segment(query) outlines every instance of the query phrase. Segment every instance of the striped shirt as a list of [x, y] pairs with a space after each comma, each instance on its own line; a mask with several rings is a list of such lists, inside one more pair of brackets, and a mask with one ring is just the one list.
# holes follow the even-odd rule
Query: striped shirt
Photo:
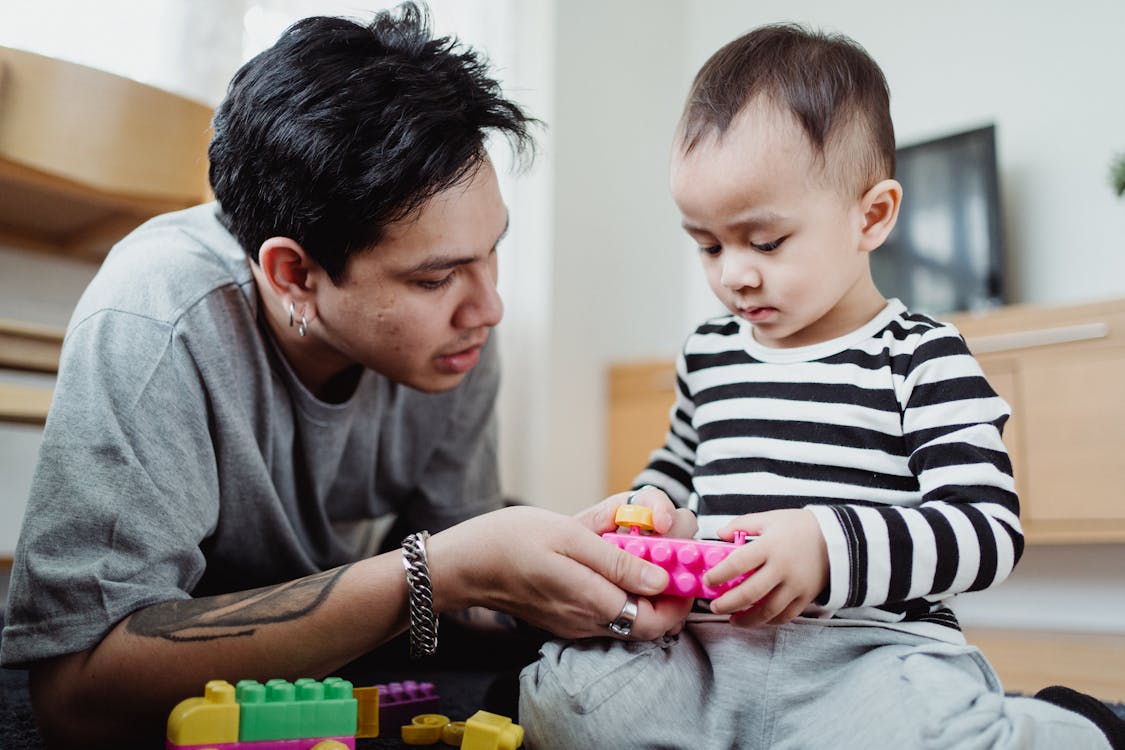
[[732, 315], [704, 322], [687, 340], [677, 361], [677, 394], [667, 438], [635, 483], [654, 485], [699, 516], [700, 538], [714, 538], [717, 530], [739, 514], [787, 508], [809, 508], [816, 516], [828, 548], [829, 584], [806, 615], [872, 623], [951, 641], [961, 640], [958, 623], [947, 605], [956, 593], [988, 588], [1006, 579], [1021, 554], [1023, 543], [1011, 465], [1000, 436], [1010, 409], [989, 384], [956, 328], [907, 311], [900, 301], [892, 299], [874, 319], [851, 334], [804, 348], [765, 348], [753, 340], [750, 324]]

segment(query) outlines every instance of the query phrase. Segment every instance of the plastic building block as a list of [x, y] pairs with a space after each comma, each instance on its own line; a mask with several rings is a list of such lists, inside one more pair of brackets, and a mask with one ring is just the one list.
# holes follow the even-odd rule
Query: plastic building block
[[379, 690], [377, 686], [363, 687], [353, 688], [353, 695], [356, 699], [357, 705], [356, 738], [379, 737]]
[[357, 702], [353, 696], [351, 682], [333, 677], [321, 682], [304, 677], [293, 683], [278, 679], [269, 680], [265, 685], [253, 680], [243, 680], [237, 684], [237, 698], [242, 707], [239, 739], [243, 741], [296, 739], [355, 735], [357, 723]]
[[512, 722], [511, 718], [480, 710], [465, 722], [465, 728], [461, 745], [462, 750], [516, 750], [523, 742], [524, 732], [521, 726]]
[[379, 726], [385, 729], [407, 725], [411, 723], [413, 717], [420, 714], [438, 714], [440, 707], [440, 700], [433, 683], [425, 682], [405, 681], [377, 685], [379, 692]]
[[463, 739], [466, 726], [466, 721], [458, 721], [449, 723], [443, 728], [441, 740], [445, 745], [460, 747], [463, 743]]
[[171, 750], [346, 750], [354, 750], [356, 736], [377, 736], [377, 728], [370, 734], [370, 716], [378, 713], [378, 691], [374, 688], [360, 688], [361, 698], [354, 697], [351, 682], [332, 676], [321, 682], [305, 678], [292, 683], [282, 680], [271, 680], [264, 685], [254, 680], [242, 680], [236, 687], [225, 681], [215, 680], [207, 683], [202, 697], [192, 697], [180, 702], [168, 716], [166, 749]]
[[431, 745], [437, 743], [442, 737], [443, 729], [451, 723], [449, 717], [439, 714], [422, 714], [413, 717], [411, 723], [401, 727], [401, 736], [404, 743], [408, 745]]
[[642, 506], [624, 505], [619, 508], [615, 520], [618, 525], [631, 527], [629, 533], [610, 532], [603, 534], [603, 538], [629, 553], [657, 564], [669, 572], [669, 582], [663, 593], [678, 596], [713, 599], [745, 580], [750, 573], [743, 574], [715, 587], [704, 585], [702, 576], [747, 541], [747, 534], [737, 531], [733, 542], [673, 538], [641, 533], [641, 528], [652, 530], [651, 509]]
[[236, 689], [228, 682], [221, 680], [213, 680], [206, 683], [203, 697], [192, 697], [180, 702], [169, 715], [167, 726], [167, 738], [170, 745], [183, 746], [216, 743], [232, 743], [238, 740], [240, 708], [235, 699]]

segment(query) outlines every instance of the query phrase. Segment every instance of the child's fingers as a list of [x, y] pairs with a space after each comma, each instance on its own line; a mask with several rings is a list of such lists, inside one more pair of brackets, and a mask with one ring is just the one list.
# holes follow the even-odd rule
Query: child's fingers
[[710, 607], [711, 611], [717, 614], [731, 614], [754, 607], [758, 607], [782, 581], [760, 568], [744, 581], [730, 589], [712, 601]]
[[766, 551], [765, 546], [756, 542], [749, 542], [732, 552], [724, 559], [706, 572], [703, 577], [703, 582], [708, 586], [717, 587], [730, 580], [761, 567], [766, 562]]
[[793, 601], [782, 586], [778, 586], [751, 606], [734, 612], [731, 619], [733, 624], [744, 627], [752, 627], [782, 619]]

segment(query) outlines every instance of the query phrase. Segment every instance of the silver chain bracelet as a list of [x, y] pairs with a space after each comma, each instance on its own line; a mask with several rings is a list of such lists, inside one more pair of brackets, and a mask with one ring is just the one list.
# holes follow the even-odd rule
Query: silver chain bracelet
[[432, 582], [429, 574], [425, 543], [429, 536], [427, 530], [407, 535], [402, 544], [403, 556], [403, 564], [406, 574], [408, 590], [410, 623], [409, 628], [410, 654], [413, 659], [431, 655], [436, 651], [438, 622], [433, 607]]

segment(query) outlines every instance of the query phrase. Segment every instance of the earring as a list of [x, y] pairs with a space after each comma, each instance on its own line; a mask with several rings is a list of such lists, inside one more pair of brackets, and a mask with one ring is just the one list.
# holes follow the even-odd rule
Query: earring
[[289, 327], [294, 327], [294, 316], [295, 306], [293, 301], [291, 301], [289, 307]]
[[306, 336], [308, 328], [308, 322], [306, 317], [304, 313], [302, 313], [300, 322], [297, 328], [297, 331], [300, 337]]

